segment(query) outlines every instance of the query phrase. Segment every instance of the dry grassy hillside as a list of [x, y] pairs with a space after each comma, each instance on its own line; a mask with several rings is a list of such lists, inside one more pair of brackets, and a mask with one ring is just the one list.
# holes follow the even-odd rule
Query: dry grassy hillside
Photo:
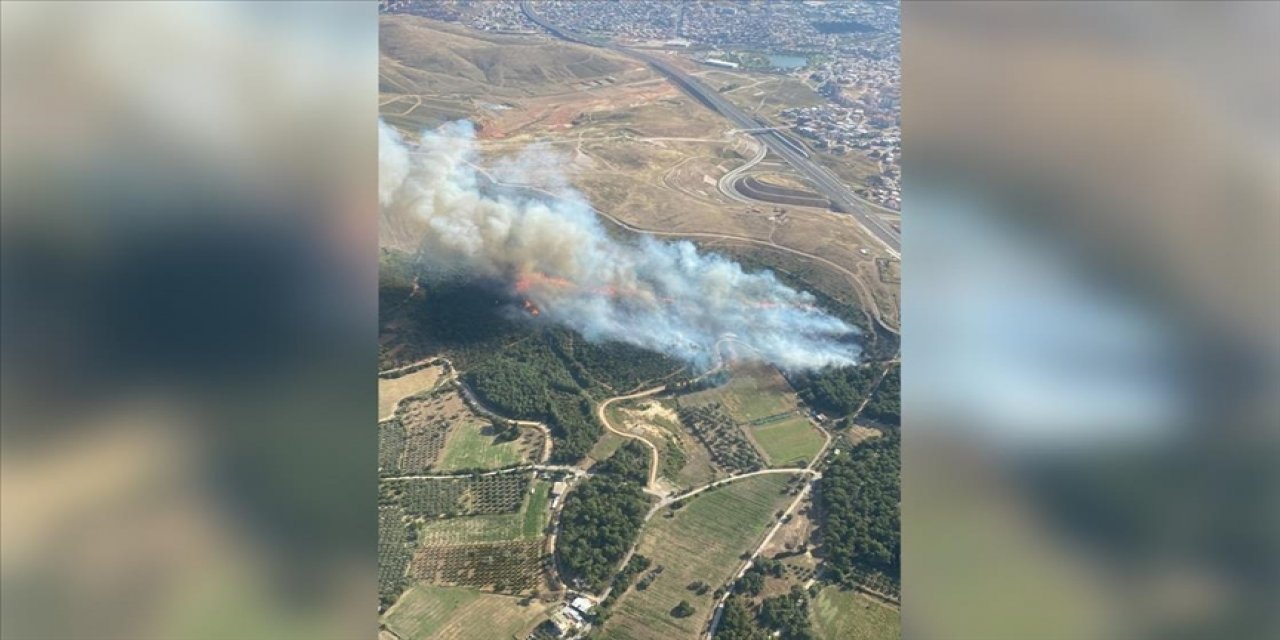
[[519, 97], [570, 91], [578, 84], [619, 76], [636, 67], [635, 63], [619, 56], [587, 47], [568, 47], [550, 40], [480, 33], [414, 16], [392, 15], [380, 18], [381, 79], [380, 90], [385, 93], [465, 94]]
[[[787, 206], [784, 217], [773, 204], [734, 201], [720, 191], [717, 180], [755, 155], [758, 144], [747, 135], [732, 133], [732, 123], [681, 93], [675, 86], [637, 60], [609, 51], [538, 36], [489, 34], [415, 16], [392, 15], [381, 17], [380, 118], [411, 136], [450, 120], [466, 119], [476, 124], [479, 154], [487, 161], [519, 153], [535, 141], [554, 153], [554, 178], [567, 180], [614, 221], [670, 239], [686, 237], [706, 247], [785, 273], [841, 303], [868, 308], [890, 326], [897, 326], [898, 286], [881, 279], [875, 260], [885, 254], [850, 217], [820, 209]], [[381, 246], [412, 251], [421, 232], [418, 220], [384, 220], [380, 228]], [[774, 161], [761, 166], [774, 175], [799, 176]]]

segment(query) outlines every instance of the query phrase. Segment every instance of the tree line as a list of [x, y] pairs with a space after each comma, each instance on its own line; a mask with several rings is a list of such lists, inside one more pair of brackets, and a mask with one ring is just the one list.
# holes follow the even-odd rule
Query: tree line
[[838, 583], [854, 586], [860, 573], [879, 572], [896, 582], [900, 575], [900, 538], [899, 515], [900, 491], [900, 435], [895, 431], [862, 442], [851, 449], [833, 456], [817, 484], [817, 497], [823, 520], [823, 543], [828, 569]]

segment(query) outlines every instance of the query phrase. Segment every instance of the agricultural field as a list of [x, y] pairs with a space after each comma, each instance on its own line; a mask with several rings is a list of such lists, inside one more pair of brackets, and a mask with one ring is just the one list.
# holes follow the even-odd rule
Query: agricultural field
[[[531, 473], [515, 472], [487, 476], [441, 479], [384, 480], [384, 490], [393, 504], [383, 509], [402, 509], [414, 523], [418, 545], [407, 568], [410, 581], [441, 585], [463, 586], [511, 594], [526, 593], [541, 586], [543, 533], [548, 523], [549, 482], [531, 483]], [[438, 518], [436, 514], [452, 514], [459, 517]]]
[[483, 593], [472, 589], [419, 584], [408, 590], [401, 599], [383, 618], [383, 625], [402, 640], [502, 640], [523, 639], [545, 616], [548, 606], [535, 599], [527, 603], [515, 597]]
[[804, 415], [795, 415], [784, 419], [755, 426], [746, 427], [749, 437], [756, 442], [769, 460], [771, 466], [787, 466], [810, 462], [821, 448], [825, 441], [824, 437]]
[[536, 461], [541, 457], [544, 435], [536, 429], [518, 429], [509, 431], [474, 413], [466, 404], [456, 387], [449, 386], [409, 397], [400, 401], [391, 418], [379, 423], [379, 465], [382, 476], [419, 475], [430, 471], [441, 472], [498, 469]]
[[415, 554], [409, 568], [409, 575], [413, 580], [438, 585], [470, 587], [511, 594], [529, 593], [543, 586], [542, 573], [543, 565], [542, 540], [517, 540], [491, 543], [471, 543], [445, 546], [435, 545], [420, 548]]
[[380, 504], [400, 506], [409, 515], [414, 517], [433, 518], [512, 513], [519, 511], [524, 502], [533, 475], [528, 470], [488, 475], [447, 478], [413, 478], [384, 480], [380, 486]]
[[682, 422], [709, 450], [713, 462], [722, 470], [735, 473], [765, 465], [777, 467], [794, 465], [801, 461], [809, 461], [820, 450], [825, 439], [819, 430], [812, 426], [801, 411], [796, 393], [776, 369], [763, 364], [745, 363], [734, 366], [732, 375], [724, 385], [681, 396], [679, 400]]
[[852, 590], [842, 590], [834, 586], [826, 586], [812, 602], [812, 623], [816, 637], [820, 640], [899, 640], [901, 636], [901, 618], [899, 610], [881, 603], [865, 595]]
[[380, 377], [378, 381], [378, 415], [380, 420], [386, 420], [392, 416], [399, 401], [410, 396], [432, 390], [440, 380], [443, 369], [439, 366], [426, 366], [426, 367], [395, 377]]
[[796, 411], [798, 407], [798, 401], [794, 391], [777, 369], [762, 363], [745, 363], [734, 366], [732, 377], [727, 384], [711, 391], [717, 393], [730, 415], [743, 424], [757, 424], [765, 420]]
[[[656, 517], [647, 524], [637, 551], [652, 560], [652, 567], [640, 580], [653, 576], [645, 589], [634, 587], [620, 598], [603, 630], [602, 638], [637, 640], [662, 640], [697, 637], [707, 622], [713, 602], [713, 590], [727, 582], [740, 564], [740, 555], [752, 549], [772, 524], [775, 512], [783, 508], [789, 498], [786, 492], [791, 475], [785, 474], [767, 474], [740, 480], [696, 496], [670, 517]], [[671, 612], [681, 600], [688, 600], [696, 610], [693, 615], [682, 618], [672, 617]], [[706, 582], [712, 589], [699, 596], [689, 585], [698, 581]], [[663, 568], [653, 575], [658, 566]]]
[[405, 575], [412, 553], [412, 544], [408, 539], [403, 510], [398, 507], [379, 507], [378, 536], [378, 582], [380, 602], [387, 606], [394, 601], [403, 589], [405, 582]]
[[687, 407], [682, 405], [680, 409], [680, 417], [683, 424], [699, 441], [708, 452], [710, 460], [717, 470], [725, 473], [732, 474], [754, 471], [765, 467], [765, 460], [744, 434], [742, 430], [718, 402]]
[[[664, 467], [664, 475], [679, 487], [685, 489], [706, 484], [720, 477], [712, 461], [710, 452], [692, 434], [682, 430], [677, 437], [680, 448], [680, 454], [683, 458], [682, 463], [672, 476]], [[667, 458], [673, 457], [667, 453]]]
[[436, 392], [428, 392], [401, 399], [392, 419], [379, 423], [380, 470], [383, 475], [404, 475], [425, 473], [433, 468], [442, 452], [451, 421], [459, 419], [467, 409], [457, 400], [458, 406], [452, 407], [447, 394]]
[[541, 538], [549, 518], [548, 509], [549, 483], [540, 481], [533, 484], [528, 494], [528, 498], [517, 512], [491, 515], [479, 515], [428, 521], [419, 528], [420, 545], [447, 545], [471, 542], [494, 542], [536, 539]]
[[404, 455], [406, 436], [404, 427], [400, 420], [392, 419], [378, 423], [378, 465], [380, 474], [385, 476], [399, 474], [401, 461]]
[[534, 428], [509, 427], [509, 431], [471, 413], [467, 418], [453, 424], [448, 435], [438, 470], [442, 472], [448, 472], [466, 469], [497, 469], [538, 461], [543, 448], [544, 433]]

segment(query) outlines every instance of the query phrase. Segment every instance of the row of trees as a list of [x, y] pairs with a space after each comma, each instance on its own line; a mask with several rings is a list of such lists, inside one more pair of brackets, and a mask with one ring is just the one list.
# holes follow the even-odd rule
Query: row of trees
[[900, 490], [900, 436], [896, 431], [864, 441], [850, 450], [833, 456], [818, 483], [818, 498], [823, 518], [823, 538], [828, 568], [840, 583], [852, 586], [861, 572], [879, 572], [897, 582], [900, 574], [900, 539], [899, 516]]
[[647, 450], [637, 442], [628, 442], [595, 469], [596, 473], [568, 495], [560, 520], [560, 534], [555, 548], [561, 568], [570, 579], [598, 590], [611, 578], [617, 565], [633, 545], [638, 535], [649, 505], [642, 488], [647, 475]]

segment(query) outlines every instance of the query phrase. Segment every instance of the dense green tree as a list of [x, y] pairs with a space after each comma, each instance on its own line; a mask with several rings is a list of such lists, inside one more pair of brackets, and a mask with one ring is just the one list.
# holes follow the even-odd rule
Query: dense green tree
[[691, 616], [695, 611], [694, 607], [686, 600], [682, 600], [671, 610], [671, 616], [679, 618], [683, 618]]
[[769, 636], [765, 631], [758, 626], [748, 606], [741, 597], [735, 595], [728, 598], [725, 603], [720, 622], [715, 634], [715, 640], [768, 640]]
[[795, 376], [792, 381], [802, 399], [817, 409], [833, 415], [846, 415], [855, 411], [871, 390], [879, 371], [875, 367], [868, 365], [829, 367], [816, 371]]
[[630, 482], [642, 485], [647, 484], [651, 453], [647, 447], [635, 440], [628, 440], [616, 450], [614, 454], [602, 462], [593, 467], [592, 471], [597, 474], [608, 474]]
[[736, 582], [735, 586], [736, 592], [751, 596], [759, 595], [763, 588], [764, 584], [764, 574], [755, 567], [749, 570]]
[[829, 367], [813, 372], [793, 376], [791, 380], [801, 398], [818, 410], [836, 416], [847, 415], [854, 412], [868, 399], [861, 415], [885, 424], [896, 425], [900, 422], [900, 397], [899, 365], [893, 363], [881, 381], [882, 364], [866, 364], [841, 367]]
[[811, 640], [813, 636], [810, 624], [809, 599], [804, 589], [798, 586], [793, 586], [789, 594], [766, 599], [762, 602], [757, 619], [761, 626], [778, 633], [777, 637], [783, 640]]
[[548, 416], [548, 397], [545, 380], [539, 370], [530, 365], [503, 357], [496, 357], [465, 375], [465, 381], [485, 405], [503, 415], [519, 419], [542, 420]]
[[599, 465], [594, 476], [585, 481], [567, 496], [561, 519], [561, 532], [555, 550], [567, 575], [598, 590], [614, 572], [618, 564], [634, 544], [650, 503], [641, 489], [647, 474], [639, 481], [634, 480], [639, 457], [634, 449], [620, 447], [618, 451]]
[[900, 368], [899, 364], [893, 364], [889, 369], [863, 410], [862, 415], [880, 423], [896, 426], [900, 425]]
[[817, 496], [821, 507], [824, 548], [828, 566], [841, 582], [852, 584], [858, 571], [878, 571], [896, 581], [900, 573], [899, 504], [900, 500], [900, 438], [896, 431], [864, 441], [850, 450], [834, 455], [817, 484]]

